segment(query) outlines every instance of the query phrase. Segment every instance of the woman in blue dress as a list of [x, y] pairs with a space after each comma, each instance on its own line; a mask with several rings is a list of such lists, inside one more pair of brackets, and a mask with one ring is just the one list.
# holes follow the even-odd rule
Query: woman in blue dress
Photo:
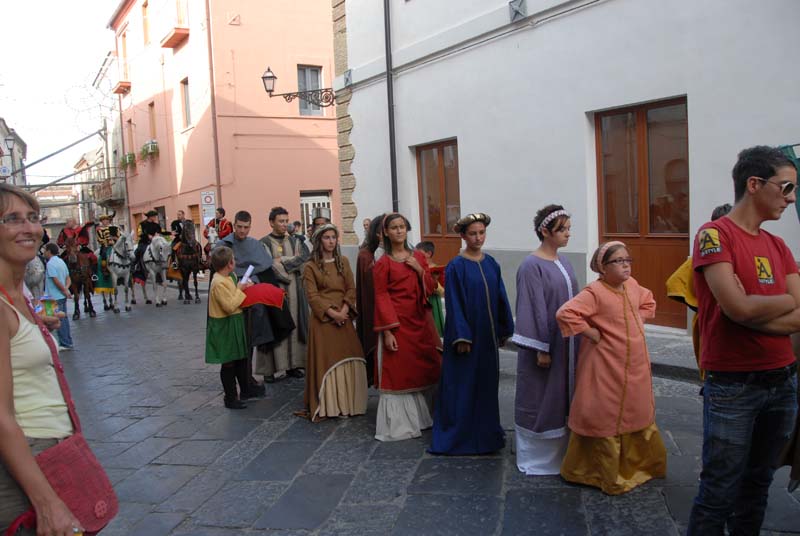
[[454, 228], [465, 242], [466, 248], [447, 265], [445, 276], [445, 296], [447, 307], [444, 334], [444, 350], [442, 370], [435, 408], [432, 443], [429, 451], [434, 454], [459, 455], [488, 454], [502, 449], [505, 444], [504, 433], [500, 423], [498, 394], [499, 376], [499, 349], [514, 332], [512, 313], [498, 263], [482, 251], [491, 217], [480, 212], [460, 218]]

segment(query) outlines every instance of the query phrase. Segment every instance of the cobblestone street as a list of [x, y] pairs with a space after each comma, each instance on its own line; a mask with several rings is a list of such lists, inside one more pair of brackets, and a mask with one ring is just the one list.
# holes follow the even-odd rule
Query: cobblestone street
[[[218, 536], [240, 534], [279, 535], [428, 535], [558, 534], [669, 535], [682, 533], [696, 489], [700, 464], [702, 408], [698, 384], [655, 378], [657, 421], [669, 451], [668, 478], [651, 482], [626, 495], [611, 498], [594, 489], [566, 484], [560, 477], [526, 477], [517, 471], [512, 450], [515, 353], [502, 352], [501, 405], [503, 424], [508, 431], [507, 447], [498, 456], [438, 458], [425, 453], [430, 437], [388, 444], [373, 440], [377, 393], [371, 391], [368, 416], [312, 424], [293, 415], [302, 405], [303, 380], [290, 379], [267, 386], [267, 398], [249, 401], [246, 411], [230, 411], [223, 408], [218, 366], [206, 365], [203, 360], [206, 296], [201, 305], [183, 305], [170, 287], [166, 309], [139, 304], [129, 313], [113, 314], [100, 309], [97, 318], [72, 322], [75, 350], [62, 355], [86, 434], [113, 481], [121, 502], [119, 515], [102, 534]], [[800, 533], [800, 493], [787, 494], [787, 468], [781, 470], [771, 491], [764, 534]], [[675, 340], [652, 337], [654, 361], [663, 342], [674, 350]]]

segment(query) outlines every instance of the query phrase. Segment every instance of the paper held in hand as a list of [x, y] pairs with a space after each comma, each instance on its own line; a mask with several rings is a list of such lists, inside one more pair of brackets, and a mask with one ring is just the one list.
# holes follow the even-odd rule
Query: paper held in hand
[[249, 265], [245, 273], [242, 278], [241, 283], [247, 283], [254, 270], [254, 266], [253, 265]]

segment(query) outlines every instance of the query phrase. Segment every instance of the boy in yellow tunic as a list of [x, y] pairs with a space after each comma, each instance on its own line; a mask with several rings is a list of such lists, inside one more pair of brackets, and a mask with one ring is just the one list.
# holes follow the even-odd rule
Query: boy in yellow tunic
[[239, 282], [233, 272], [235, 265], [233, 251], [227, 247], [219, 247], [212, 250], [211, 263], [215, 271], [210, 289], [205, 358], [207, 363], [221, 364], [220, 376], [224, 391], [224, 404], [227, 409], [243, 409], [247, 406], [241, 401], [237, 393], [236, 384], [238, 379], [240, 390], [247, 389], [249, 373], [247, 369], [247, 359], [249, 351], [241, 305], [246, 296], [242, 290], [253, 285], [252, 281]]

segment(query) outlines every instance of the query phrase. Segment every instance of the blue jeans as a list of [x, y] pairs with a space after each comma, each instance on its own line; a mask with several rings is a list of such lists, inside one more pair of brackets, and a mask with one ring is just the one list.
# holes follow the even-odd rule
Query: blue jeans
[[785, 379], [768, 385], [763, 383], [724, 381], [710, 373], [704, 384], [704, 438], [702, 455], [703, 463], [699, 489], [689, 520], [688, 535], [723, 535], [726, 524], [731, 535], [758, 535], [766, 510], [769, 487], [772, 481], [779, 454], [792, 433], [797, 410], [797, 375], [793, 374]]
[[[73, 346], [73, 342], [71, 337], [69, 319], [67, 313], [61, 320], [59, 329], [56, 332], [59, 343], [62, 346], [72, 348]], [[58, 307], [61, 312], [68, 313], [67, 304], [67, 298], [58, 300]]]

